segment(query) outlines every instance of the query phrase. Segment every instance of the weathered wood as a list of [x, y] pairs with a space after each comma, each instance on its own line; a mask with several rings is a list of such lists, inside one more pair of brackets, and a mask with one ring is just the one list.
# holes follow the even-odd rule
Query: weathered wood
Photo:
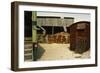
[[77, 53], [82, 53], [86, 51], [90, 48], [90, 22], [84, 21], [79, 22], [75, 23], [70, 26], [70, 50], [72, 50], [76, 52]]

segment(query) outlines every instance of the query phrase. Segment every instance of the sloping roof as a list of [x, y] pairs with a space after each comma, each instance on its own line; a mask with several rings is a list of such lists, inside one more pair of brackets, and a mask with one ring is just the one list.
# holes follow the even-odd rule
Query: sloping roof
[[90, 24], [90, 22], [88, 21], [81, 21], [74, 23], [69, 26], [70, 27], [77, 24], [81, 23], [85, 23]]

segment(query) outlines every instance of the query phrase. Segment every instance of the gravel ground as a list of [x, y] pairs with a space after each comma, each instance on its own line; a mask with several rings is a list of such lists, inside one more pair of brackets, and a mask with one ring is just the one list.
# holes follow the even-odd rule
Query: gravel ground
[[39, 44], [45, 51], [39, 60], [39, 61], [48, 60], [64, 60], [68, 59], [66, 60], [71, 59], [79, 59], [90, 58], [90, 51], [87, 51], [82, 54], [77, 54], [72, 51], [69, 50], [70, 46], [70, 44], [59, 44], [53, 43], [51, 44]]

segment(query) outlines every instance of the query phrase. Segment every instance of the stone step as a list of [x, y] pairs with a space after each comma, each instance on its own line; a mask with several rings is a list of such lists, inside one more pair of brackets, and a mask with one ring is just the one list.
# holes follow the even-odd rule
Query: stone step
[[32, 53], [33, 55], [32, 50], [32, 38], [30, 37], [25, 37], [24, 41], [25, 39], [24, 44], [24, 60], [27, 61], [32, 61]]
[[23, 54], [26, 56], [32, 55], [32, 53], [25, 53], [27, 54]]

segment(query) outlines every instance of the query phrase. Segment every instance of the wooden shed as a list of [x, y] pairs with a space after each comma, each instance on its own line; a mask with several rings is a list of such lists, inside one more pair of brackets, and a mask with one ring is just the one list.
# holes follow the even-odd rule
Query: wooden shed
[[76, 52], [77, 53], [82, 53], [88, 50], [89, 50], [90, 46], [90, 22], [86, 21], [79, 21], [81, 22], [77, 22], [71, 25], [70, 28], [70, 50], [72, 50]]

